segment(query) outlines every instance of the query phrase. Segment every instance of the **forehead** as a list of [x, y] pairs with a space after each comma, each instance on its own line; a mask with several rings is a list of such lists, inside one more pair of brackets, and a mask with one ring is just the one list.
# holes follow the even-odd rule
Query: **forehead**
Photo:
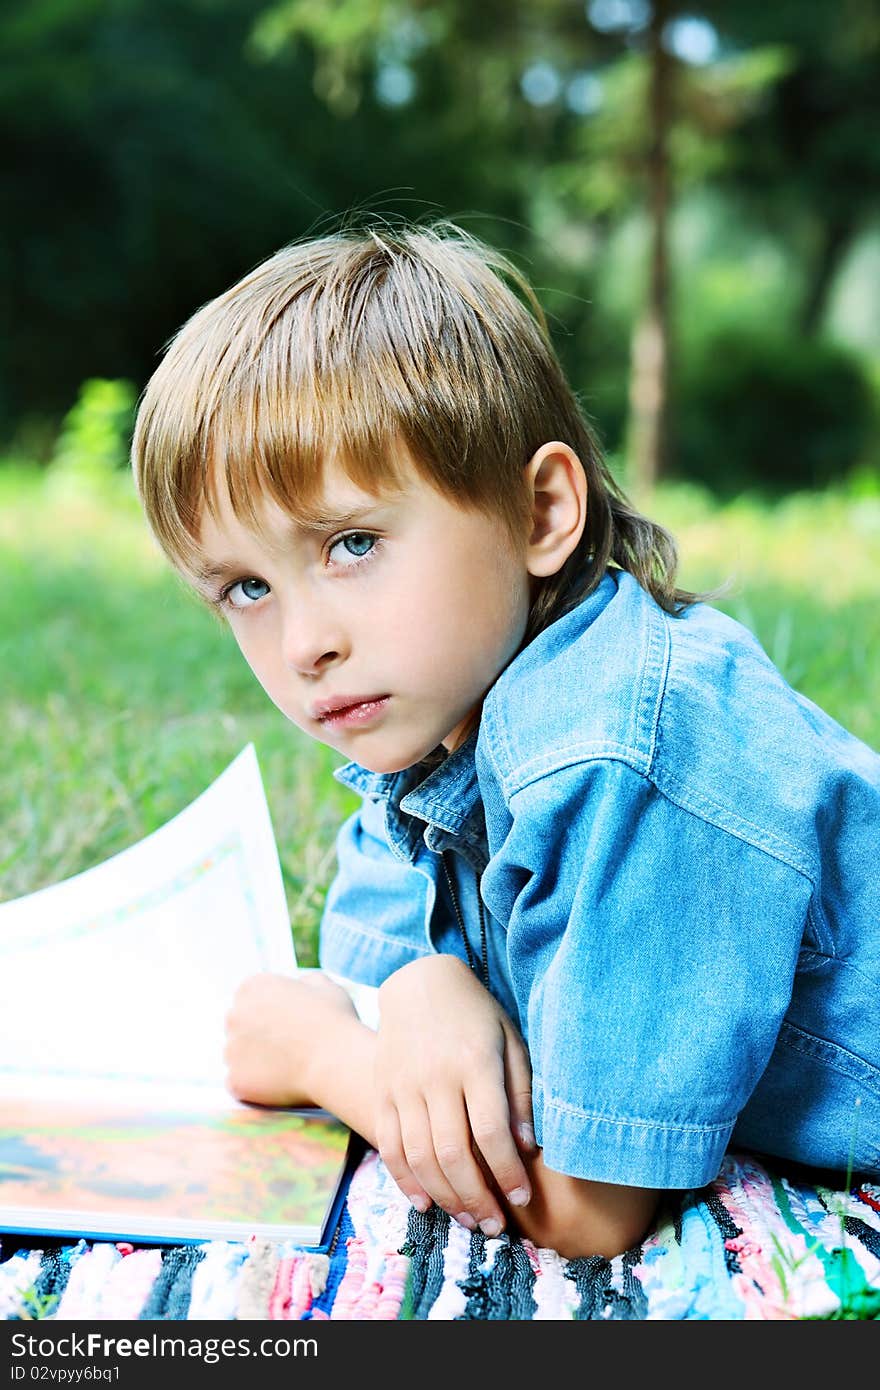
[[268, 489], [248, 490], [246, 502], [235, 505], [223, 472], [215, 467], [201, 509], [197, 539], [202, 561], [195, 572], [198, 579], [212, 573], [214, 562], [240, 547], [258, 541], [262, 551], [287, 551], [293, 543], [363, 521], [379, 508], [386, 507], [425, 484], [409, 463], [401, 459], [399, 483], [378, 482], [370, 489], [354, 481], [338, 463], [328, 462], [323, 469], [321, 479], [308, 501], [295, 509], [279, 501]]

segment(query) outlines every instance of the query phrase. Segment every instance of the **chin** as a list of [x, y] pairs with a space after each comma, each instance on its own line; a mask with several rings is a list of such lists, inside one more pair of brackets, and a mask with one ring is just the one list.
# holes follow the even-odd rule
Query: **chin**
[[379, 774], [389, 775], [401, 772], [416, 765], [434, 751], [435, 743], [427, 747], [420, 745], [407, 749], [400, 748], [384, 750], [352, 748], [340, 751], [369, 771]]
[[378, 774], [391, 775], [403, 771], [419, 762], [424, 755], [408, 758], [382, 757], [378, 755], [372, 756], [362, 756], [352, 752], [349, 756], [362, 767], [371, 772]]

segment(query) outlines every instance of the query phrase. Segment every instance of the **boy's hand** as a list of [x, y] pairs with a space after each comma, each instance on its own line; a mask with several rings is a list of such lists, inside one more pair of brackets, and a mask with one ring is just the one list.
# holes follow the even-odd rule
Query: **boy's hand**
[[226, 1041], [224, 1056], [227, 1067], [227, 1088], [239, 1099], [265, 1105], [288, 1106], [321, 1104], [314, 1095], [310, 1068], [321, 1050], [322, 1042], [341, 1014], [357, 1015], [348, 992], [320, 972], [308, 970], [292, 977], [262, 972], [246, 979], [239, 985], [226, 1018]]
[[533, 1151], [530, 1063], [524, 1043], [508, 1016], [462, 961], [452, 955], [434, 955], [417, 960], [395, 972], [379, 989], [380, 1018], [376, 1056], [376, 1142], [386, 1166], [402, 1190], [419, 1209], [427, 1209], [426, 1195], [471, 1230], [478, 1225], [489, 1236], [499, 1234], [506, 1222], [498, 1191], [514, 1206], [523, 1206], [531, 1196], [530, 1181], [520, 1153]]

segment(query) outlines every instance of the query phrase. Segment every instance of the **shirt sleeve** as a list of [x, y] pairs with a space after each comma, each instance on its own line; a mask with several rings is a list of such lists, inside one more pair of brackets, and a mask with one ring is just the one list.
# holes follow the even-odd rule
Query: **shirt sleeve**
[[789, 1001], [812, 885], [786, 863], [670, 801], [650, 781], [622, 762], [599, 759], [559, 769], [515, 792], [503, 810], [487, 802], [488, 822], [506, 830], [483, 878], [484, 895], [490, 910], [508, 921], [508, 956], [513, 986], [532, 1061], [536, 1132], [549, 1167], [576, 1177], [655, 1188], [696, 1188], [716, 1177], [737, 1117], [768, 1063]]
[[319, 960], [321, 968], [337, 978], [376, 987], [400, 967], [431, 951], [429, 924], [435, 889], [432, 881], [423, 871], [395, 855], [385, 835], [385, 802], [368, 799], [342, 825], [336, 837], [337, 870], [327, 895], [319, 932]]

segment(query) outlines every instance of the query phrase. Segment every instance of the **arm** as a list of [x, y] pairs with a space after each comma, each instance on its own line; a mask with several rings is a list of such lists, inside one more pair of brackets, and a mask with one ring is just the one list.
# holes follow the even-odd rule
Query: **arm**
[[[227, 1020], [226, 1058], [229, 1090], [241, 1100], [267, 1105], [317, 1105], [336, 1115], [376, 1148], [382, 1148], [374, 1086], [380, 1038], [359, 1019], [347, 993], [321, 973], [309, 971], [294, 977], [266, 974], [252, 976], [239, 987]], [[471, 1209], [474, 1221], [496, 1219], [500, 1227], [511, 1226], [536, 1244], [554, 1249], [565, 1256], [620, 1253], [639, 1239], [653, 1215], [655, 1194], [572, 1178], [550, 1171], [525, 1139], [515, 1163], [525, 1163], [519, 1179], [533, 1195], [527, 1206], [513, 1207], [504, 1196], [480, 1149], [475, 1151], [480, 1170], [474, 1194], [461, 1198], [445, 1176], [427, 1175], [435, 1200], [455, 1217]], [[434, 982], [422, 981], [437, 1004], [441, 983], [463, 986], [453, 1017], [474, 1006], [484, 1009], [494, 1028], [505, 1016], [461, 962], [449, 957], [433, 957]], [[383, 1158], [414, 1204], [425, 1210], [431, 1199], [404, 1155], [385, 1145]], [[423, 992], [414, 988], [415, 968], [405, 967], [409, 974], [384, 995], [384, 1009], [393, 1013], [393, 993], [399, 990], [425, 1019]], [[527, 1115], [525, 1073], [509, 1061], [503, 1074], [519, 1077], [519, 1115]], [[505, 1134], [509, 1140], [509, 1114], [503, 1080], [494, 1104], [505, 1111]], [[422, 1052], [411, 1034], [402, 1055], [411, 1057]], [[457, 1141], [472, 1155], [470, 1129], [465, 1129]], [[483, 1132], [483, 1147], [492, 1152], [499, 1136]], [[516, 1051], [516, 1032], [509, 1023], [502, 1035]], [[439, 1025], [435, 1015], [429, 1029], [436, 1033]], [[470, 1094], [490, 1094], [490, 1085]], [[509, 1152], [504, 1136], [499, 1152]]]
[[[415, 962], [395, 973], [379, 990], [381, 1021], [376, 1058], [379, 1145], [385, 1162], [405, 1193], [416, 1182], [456, 1219], [469, 1215], [484, 1228], [493, 1220], [568, 1258], [597, 1254], [611, 1258], [630, 1248], [644, 1236], [654, 1216], [659, 1195], [653, 1191], [571, 1177], [549, 1169], [532, 1141], [530, 1063], [523, 1041], [508, 1016], [463, 963], [455, 957], [438, 955]], [[519, 1186], [527, 1202], [510, 1201], [509, 1192]]]
[[591, 1181], [557, 1173], [546, 1166], [539, 1150], [527, 1161], [533, 1193], [529, 1206], [510, 1212], [511, 1223], [518, 1232], [539, 1247], [553, 1249], [566, 1259], [597, 1254], [611, 1259], [638, 1244], [646, 1235], [655, 1219], [660, 1193], [652, 1190]]
[[[518, 1100], [523, 1121], [531, 1120], [527, 1057], [523, 1047], [505, 1061], [505, 1038], [516, 1033], [506, 1016], [461, 961], [449, 956], [433, 956], [397, 970], [379, 991], [389, 1023], [376, 1033], [360, 1021], [347, 992], [318, 970], [292, 977], [263, 973], [249, 978], [239, 987], [227, 1018], [227, 1087], [240, 1099], [264, 1105], [318, 1105], [336, 1115], [378, 1149], [400, 1187], [418, 1209], [427, 1210], [432, 1200], [472, 1227], [483, 1221], [487, 1234], [496, 1234], [506, 1224], [503, 1205], [475, 1156], [468, 1114], [502, 1190], [529, 1196], [529, 1180], [511, 1133], [506, 1082]], [[463, 1089], [458, 1049], [463, 1045], [468, 1078]]]
[[293, 977], [265, 973], [252, 976], [239, 985], [226, 1021], [227, 1088], [239, 1099], [258, 1104], [284, 1106], [320, 1106], [335, 1115], [376, 1148], [373, 1094], [373, 1064], [376, 1034], [360, 1020], [346, 991], [319, 971], [309, 971]]
[[[563, 768], [538, 784], [529, 784], [510, 799], [506, 836], [486, 882], [488, 907], [501, 902], [508, 924], [506, 944], [518, 1007], [529, 1041], [544, 1160], [553, 1169], [639, 1190], [696, 1189], [715, 1178], [739, 1114], [768, 1062], [789, 1001], [812, 885], [786, 863], [670, 799], [653, 783], [624, 763], [592, 761]], [[554, 823], [565, 828], [554, 839]]]
[[507, 1207], [527, 1204], [532, 1190], [522, 1155], [534, 1147], [529, 1059], [523, 1042], [508, 1016], [460, 958], [438, 953], [408, 964], [392, 974], [379, 988], [379, 1022], [375, 1069], [378, 1146], [392, 1177], [417, 1206], [423, 1192], [469, 1229], [479, 1226], [489, 1236], [497, 1235], [506, 1225]]

